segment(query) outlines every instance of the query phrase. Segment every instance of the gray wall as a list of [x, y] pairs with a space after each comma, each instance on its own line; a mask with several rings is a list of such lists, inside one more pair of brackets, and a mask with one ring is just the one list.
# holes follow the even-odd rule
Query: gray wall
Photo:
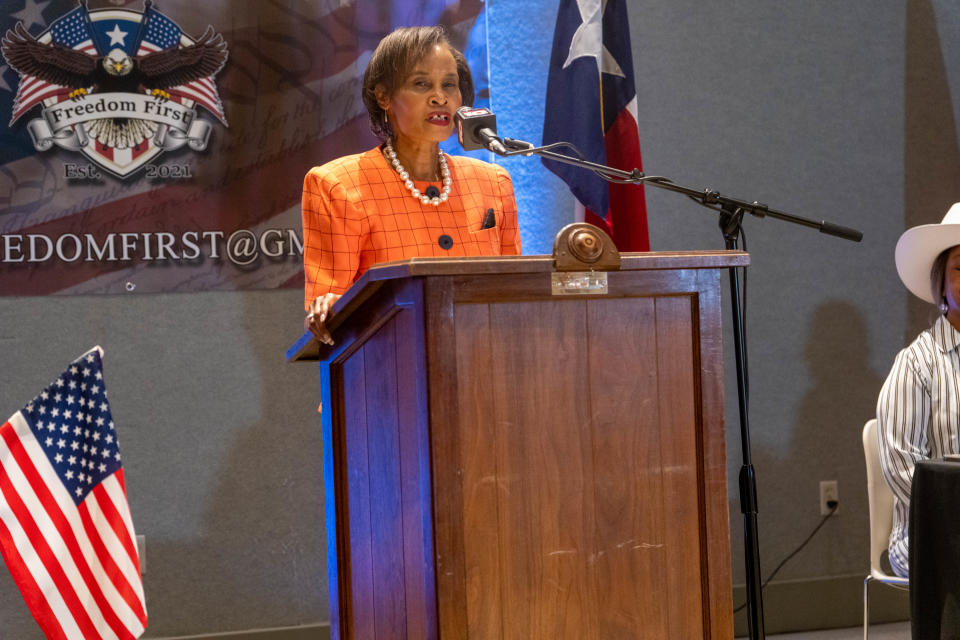
[[[748, 280], [753, 454], [759, 479], [761, 553], [765, 574], [818, 523], [818, 481], [839, 480], [841, 511], [776, 579], [836, 579], [863, 572], [867, 564], [867, 521], [860, 427], [873, 414], [876, 394], [896, 351], [928, 321], [928, 309], [909, 301], [892, 265], [893, 246], [905, 226], [938, 220], [960, 193], [956, 122], [960, 84], [960, 8], [948, 0], [854, 2], [741, 0], [702, 3], [689, 0], [630, 1], [644, 163], [648, 172], [864, 230], [864, 241], [857, 245], [771, 219], [748, 219], [745, 224], [753, 261]], [[126, 464], [130, 502], [137, 528], [147, 539], [146, 589], [151, 619], [147, 638], [320, 623], [327, 618], [317, 385], [312, 366], [284, 364], [282, 351], [300, 334], [300, 293], [281, 291], [182, 295], [0, 299], [0, 340], [5, 356], [0, 372], [0, 410], [11, 414], [60, 371], [66, 361], [97, 342], [105, 348], [105, 368]], [[554, 11], [548, 0], [490, 0], [492, 94], [503, 134], [537, 140]], [[536, 161], [507, 164], [516, 179], [527, 252], [548, 252], [554, 231], [566, 220], [570, 197]], [[647, 191], [652, 245], [655, 249], [721, 248], [713, 214], [676, 194]], [[744, 581], [736, 484], [740, 453], [733, 370], [728, 366], [728, 454], [734, 583]], [[0, 572], [0, 637], [26, 640], [41, 638], [7, 573]]]

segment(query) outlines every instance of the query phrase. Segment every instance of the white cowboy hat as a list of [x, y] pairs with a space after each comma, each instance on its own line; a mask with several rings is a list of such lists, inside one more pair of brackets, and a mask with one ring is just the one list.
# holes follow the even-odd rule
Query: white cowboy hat
[[933, 264], [940, 253], [947, 249], [960, 244], [960, 202], [952, 205], [940, 223], [916, 226], [905, 231], [897, 242], [895, 253], [895, 260], [898, 273], [903, 283], [913, 294], [930, 303], [935, 303], [932, 295], [930, 274]]

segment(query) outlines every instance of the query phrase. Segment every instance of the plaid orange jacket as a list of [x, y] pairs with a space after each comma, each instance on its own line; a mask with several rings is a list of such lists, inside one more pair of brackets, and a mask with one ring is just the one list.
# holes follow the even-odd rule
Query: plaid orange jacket
[[[302, 207], [304, 239], [305, 309], [317, 297], [330, 292], [342, 294], [373, 264], [414, 257], [516, 255], [521, 253], [516, 204], [510, 175], [501, 167], [464, 156], [446, 156], [452, 182], [449, 199], [438, 206], [423, 203], [414, 198], [377, 147], [364, 153], [342, 157], [308, 171], [304, 181]], [[423, 193], [431, 183], [416, 181], [415, 186]]]

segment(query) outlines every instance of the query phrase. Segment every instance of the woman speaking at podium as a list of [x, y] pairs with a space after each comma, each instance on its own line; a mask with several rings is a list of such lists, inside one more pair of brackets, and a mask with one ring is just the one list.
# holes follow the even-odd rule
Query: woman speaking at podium
[[305, 177], [302, 201], [304, 247], [306, 327], [322, 342], [333, 344], [325, 323], [336, 300], [373, 264], [413, 257], [511, 255], [522, 252], [512, 182], [504, 168], [468, 157], [445, 155], [438, 146], [452, 134], [455, 111], [463, 104], [472, 105], [474, 93], [472, 76], [464, 56], [451, 45], [441, 27], [416, 27], [394, 30], [379, 43], [363, 76], [363, 99], [369, 114], [371, 129], [383, 143], [367, 152], [342, 157], [310, 170]]

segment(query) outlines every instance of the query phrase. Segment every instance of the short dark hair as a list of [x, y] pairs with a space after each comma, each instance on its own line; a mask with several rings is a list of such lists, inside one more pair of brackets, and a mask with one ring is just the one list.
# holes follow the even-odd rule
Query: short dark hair
[[474, 86], [471, 72], [463, 54], [451, 45], [443, 26], [399, 28], [390, 33], [380, 41], [371, 58], [364, 73], [362, 96], [367, 109], [372, 132], [383, 141], [393, 136], [392, 128], [386, 120], [384, 111], [377, 102], [376, 87], [381, 84], [390, 96], [403, 82], [419, 61], [437, 44], [447, 46], [453, 56], [457, 67], [459, 87], [463, 105], [472, 106], [474, 99]]

